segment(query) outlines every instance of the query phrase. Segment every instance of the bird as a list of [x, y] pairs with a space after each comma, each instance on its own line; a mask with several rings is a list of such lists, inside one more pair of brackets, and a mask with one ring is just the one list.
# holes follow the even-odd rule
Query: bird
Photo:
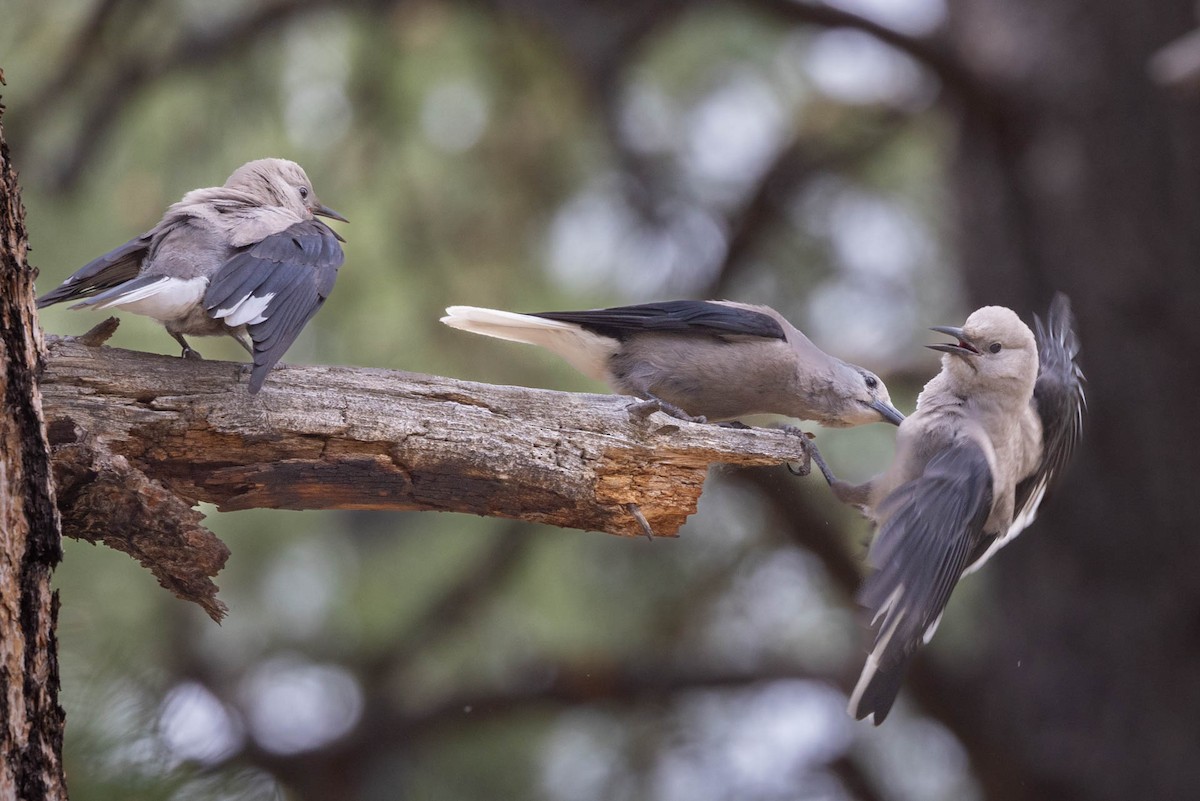
[[538, 345], [555, 352], [583, 374], [607, 384], [616, 392], [645, 399], [629, 408], [646, 413], [659, 409], [680, 419], [702, 422], [735, 421], [747, 415], [771, 413], [838, 428], [882, 421], [898, 424], [905, 418], [891, 403], [886, 386], [874, 373], [826, 354], [773, 308], [726, 301], [676, 300], [593, 310], [525, 314], [468, 306], [450, 306], [440, 321], [451, 327], [502, 339]]
[[222, 186], [191, 190], [169, 208], [155, 227], [83, 266], [56, 288], [37, 299], [38, 309], [66, 301], [77, 301], [70, 309], [121, 309], [157, 319], [183, 348], [183, 358], [201, 359], [184, 336], [230, 335], [254, 358], [247, 391], [257, 394], [272, 369], [331, 292], [344, 257], [341, 237], [316, 216], [347, 222], [346, 218], [320, 203], [304, 170], [297, 163], [275, 157], [250, 161], [235, 170]]
[[868, 552], [869, 572], [857, 597], [870, 616], [875, 640], [849, 702], [849, 713], [882, 724], [897, 697], [907, 665], [920, 646], [932, 638], [954, 587], [963, 576], [976, 570], [1033, 522], [1048, 487], [1061, 475], [1081, 436], [1085, 409], [1084, 376], [1077, 360], [1080, 349], [1068, 298], [1059, 292], [1051, 302], [1045, 323], [1035, 315], [1036, 335], [1011, 309], [992, 305], [973, 311], [962, 327], [940, 326], [930, 329], [954, 338], [955, 342], [926, 346], [943, 353], [940, 372], [925, 385], [914, 412], [898, 427], [895, 457], [885, 472], [862, 485], [853, 485], [835, 478], [815, 447], [810, 454], [840, 500], [860, 507], [878, 528]]

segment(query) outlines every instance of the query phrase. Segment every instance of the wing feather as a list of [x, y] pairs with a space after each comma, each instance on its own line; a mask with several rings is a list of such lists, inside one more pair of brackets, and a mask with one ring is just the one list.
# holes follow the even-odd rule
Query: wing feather
[[150, 247], [151, 242], [157, 228], [131, 240], [86, 264], [66, 279], [56, 288], [37, 299], [36, 305], [40, 309], [60, 302], [82, 300], [94, 296], [137, 278], [143, 261]]
[[1036, 470], [1017, 484], [1015, 502], [1014, 527], [1004, 538], [1010, 538], [1032, 522], [1045, 492], [1066, 466], [1081, 437], [1086, 400], [1083, 385], [1085, 378], [1077, 361], [1080, 347], [1068, 298], [1063, 293], [1057, 293], [1051, 304], [1046, 322], [1035, 316], [1035, 331], [1039, 352], [1039, 370], [1032, 401], [1042, 424], [1042, 455]]
[[986, 539], [982, 528], [992, 505], [992, 475], [985, 453], [976, 443], [962, 439], [931, 457], [920, 477], [898, 487], [878, 506], [882, 524], [869, 553], [869, 561], [876, 570], [865, 580], [858, 601], [871, 612], [876, 638], [849, 704], [857, 719], [872, 715], [875, 723], [881, 723], [894, 703], [907, 664], [931, 628], [936, 626], [954, 588], [962, 574], [970, 554]]
[[650, 332], [683, 333], [703, 333], [711, 335], [740, 335], [779, 339], [785, 339], [785, 333], [779, 322], [767, 314], [737, 306], [707, 301], [681, 300], [586, 311], [552, 312], [537, 313], [531, 316], [576, 324], [590, 331], [623, 340], [634, 334]]
[[268, 373], [283, 355], [331, 292], [344, 255], [335, 233], [319, 220], [306, 220], [243, 249], [226, 263], [213, 278], [205, 298], [205, 307], [214, 317], [242, 321], [238, 312], [244, 303], [253, 302], [248, 308], [258, 312], [245, 323], [254, 348], [254, 362], [249, 387], [251, 394], [259, 391]]

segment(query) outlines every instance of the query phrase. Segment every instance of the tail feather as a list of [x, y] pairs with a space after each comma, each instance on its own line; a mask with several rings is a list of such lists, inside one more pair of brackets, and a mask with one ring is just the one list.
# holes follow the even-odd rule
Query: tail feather
[[899, 660], [881, 666], [877, 660], [878, 648], [868, 656], [858, 682], [851, 695], [848, 706], [849, 713], [857, 719], [870, 718], [873, 725], [879, 725], [885, 720], [898, 696], [912, 653], [906, 654]]
[[453, 328], [505, 340], [541, 346], [559, 355], [583, 374], [600, 381], [609, 381], [608, 361], [621, 344], [616, 339], [587, 331], [577, 324], [547, 319], [540, 317], [506, 311], [469, 306], [451, 306], [446, 309], [446, 314], [440, 321]]
[[148, 251], [153, 231], [134, 239], [95, 259], [82, 267], [65, 280], [61, 285], [37, 299], [37, 307], [41, 309], [60, 302], [90, 298], [134, 279], [138, 276], [142, 261]]

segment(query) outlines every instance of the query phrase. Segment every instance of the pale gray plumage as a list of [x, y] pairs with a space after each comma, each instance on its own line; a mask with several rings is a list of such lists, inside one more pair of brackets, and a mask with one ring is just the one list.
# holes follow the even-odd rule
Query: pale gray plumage
[[962, 328], [942, 327], [932, 329], [956, 338], [957, 343], [928, 346], [944, 353], [941, 372], [928, 382], [918, 399], [917, 408], [899, 427], [895, 457], [887, 471], [864, 485], [852, 486], [833, 477], [818, 453], [813, 457], [840, 499], [860, 506], [879, 527], [867, 559], [874, 569], [860, 590], [859, 601], [872, 613], [876, 639], [849, 703], [852, 714], [882, 723], [896, 698], [906, 666], [920, 644], [931, 638], [952, 591], [961, 577], [979, 567], [999, 548], [1032, 522], [1047, 486], [1068, 460], [1081, 430], [1084, 401], [1081, 372], [1075, 360], [1079, 350], [1067, 298], [1059, 294], [1052, 303], [1046, 326], [1037, 320], [1037, 338], [1011, 309], [992, 306], [974, 311]]
[[540, 345], [562, 356], [578, 370], [624, 394], [636, 395], [677, 416], [723, 421], [761, 413], [772, 413], [838, 427], [885, 421], [897, 424], [904, 418], [892, 405], [885, 385], [875, 374], [827, 355], [772, 308], [723, 301], [672, 301], [589, 311], [525, 314], [463, 306], [449, 307], [441, 322], [456, 328], [503, 339]]
[[338, 235], [313, 215], [346, 220], [320, 203], [304, 170], [292, 161], [264, 158], [240, 166], [222, 186], [192, 190], [169, 208], [155, 228], [85, 265], [52, 291], [38, 299], [38, 308], [69, 300], [81, 301], [70, 308], [121, 309], [158, 319], [182, 347], [184, 357], [200, 358], [183, 336], [231, 335], [255, 358], [248, 391], [257, 393], [268, 373], [329, 295], [344, 257]]

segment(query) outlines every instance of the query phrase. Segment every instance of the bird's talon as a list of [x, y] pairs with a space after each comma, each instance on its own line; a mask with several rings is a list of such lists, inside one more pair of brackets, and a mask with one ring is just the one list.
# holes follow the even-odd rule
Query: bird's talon
[[187, 360], [196, 361], [204, 361], [203, 356], [197, 351], [189, 347], [183, 350], [181, 357]]
[[707, 422], [707, 418], [703, 416], [692, 416], [679, 407], [658, 398], [649, 399], [635, 402], [626, 407], [629, 413], [642, 419], [648, 418], [653, 412], [660, 411], [681, 421], [703, 424]]

